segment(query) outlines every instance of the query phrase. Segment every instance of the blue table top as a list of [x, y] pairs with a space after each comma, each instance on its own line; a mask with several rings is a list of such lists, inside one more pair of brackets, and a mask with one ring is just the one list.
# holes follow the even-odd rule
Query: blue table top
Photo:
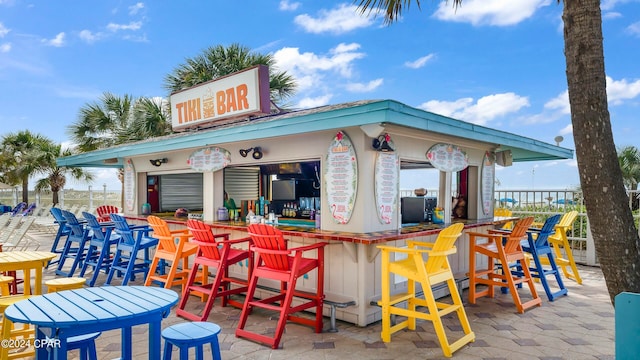
[[163, 318], [167, 316], [178, 300], [178, 294], [173, 290], [155, 287], [137, 286], [105, 286], [63, 291], [32, 297], [9, 306], [5, 311], [3, 315], [15, 322], [28, 323], [47, 328], [64, 329], [69, 333], [75, 333], [74, 328], [89, 327], [96, 327], [104, 330], [120, 328], [153, 321], [152, 318], [157, 319], [159, 314]]

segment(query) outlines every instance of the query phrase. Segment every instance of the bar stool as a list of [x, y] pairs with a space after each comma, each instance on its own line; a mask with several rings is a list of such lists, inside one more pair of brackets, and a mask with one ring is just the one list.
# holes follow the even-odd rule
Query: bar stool
[[4, 275], [0, 275], [0, 295], [3, 296], [7, 296], [11, 295], [11, 291], [10, 286], [14, 281], [14, 277], [12, 276]]
[[86, 282], [86, 278], [74, 277], [69, 278], [58, 278], [45, 281], [45, 285], [46, 285], [49, 293], [66, 290], [79, 289], [83, 287]]
[[[0, 338], [3, 340], [16, 339], [23, 339], [32, 342], [35, 338], [35, 332], [33, 327], [27, 324], [15, 324], [3, 316], [1, 329], [2, 329]], [[20, 358], [31, 357], [35, 355], [35, 350], [33, 347], [29, 347], [23, 350], [10, 352], [12, 350], [17, 350], [19, 349], [2, 346], [0, 349], [0, 359], [16, 359]], [[5, 309], [16, 302], [28, 299], [32, 295], [13, 295], [13, 296], [0, 297], [0, 314], [4, 314]]]
[[179, 360], [189, 360], [189, 348], [195, 347], [196, 356], [195, 359], [199, 360], [203, 360], [203, 345], [209, 343], [211, 347], [212, 356], [214, 360], [221, 360], [220, 347], [219, 349], [218, 335], [221, 330], [219, 325], [209, 322], [184, 322], [186, 323], [175, 324], [164, 329], [161, 334], [165, 341], [163, 360], [171, 360], [173, 345], [178, 346], [180, 353]]

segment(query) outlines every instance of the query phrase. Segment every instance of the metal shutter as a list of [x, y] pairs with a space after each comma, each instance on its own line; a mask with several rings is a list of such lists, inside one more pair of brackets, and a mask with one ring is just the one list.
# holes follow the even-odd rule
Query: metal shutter
[[230, 167], [224, 169], [224, 187], [230, 199], [234, 199], [235, 202], [239, 207], [242, 200], [255, 200], [259, 198], [259, 185], [260, 167], [244, 167], [228, 168]]
[[185, 208], [191, 211], [201, 211], [203, 208], [203, 177], [202, 173], [189, 173], [185, 174], [174, 174], [160, 175], [160, 211], [174, 211], [179, 208]]

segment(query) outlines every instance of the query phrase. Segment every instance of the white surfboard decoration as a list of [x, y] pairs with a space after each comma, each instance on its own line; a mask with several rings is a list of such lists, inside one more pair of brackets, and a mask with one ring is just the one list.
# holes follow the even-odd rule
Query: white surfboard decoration
[[[327, 202], [330, 207], [330, 214], [334, 221], [339, 224], [348, 224], [354, 207], [357, 190], [357, 183], [358, 175], [356, 154], [352, 143], [348, 137], [344, 132], [339, 131], [332, 140], [327, 152], [324, 179]], [[322, 209], [323, 218], [327, 213], [326, 209]]]

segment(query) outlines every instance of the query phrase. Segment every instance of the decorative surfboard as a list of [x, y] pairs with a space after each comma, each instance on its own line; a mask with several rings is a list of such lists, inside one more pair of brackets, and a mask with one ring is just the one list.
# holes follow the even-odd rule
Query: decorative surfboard
[[483, 212], [484, 215], [488, 215], [490, 214], [493, 202], [494, 183], [495, 173], [495, 167], [494, 154], [487, 151], [484, 156], [482, 165], [481, 170], [481, 200]]
[[375, 165], [375, 195], [378, 218], [382, 224], [391, 224], [397, 204], [399, 177], [399, 160], [398, 155], [394, 152], [378, 152]]
[[[358, 177], [357, 160], [356, 154], [352, 143], [347, 135], [343, 132], [339, 131], [332, 140], [327, 152], [324, 178], [327, 201], [330, 207], [331, 216], [336, 223], [341, 224], [345, 224], [349, 222], [354, 207], [357, 190], [357, 181]], [[327, 212], [323, 209], [322, 213], [324, 218]]]
[[135, 188], [136, 180], [136, 175], [134, 166], [132, 160], [129, 158], [125, 160], [124, 171], [124, 199], [126, 207], [129, 212], [133, 212], [135, 207], [135, 198], [136, 192]]

